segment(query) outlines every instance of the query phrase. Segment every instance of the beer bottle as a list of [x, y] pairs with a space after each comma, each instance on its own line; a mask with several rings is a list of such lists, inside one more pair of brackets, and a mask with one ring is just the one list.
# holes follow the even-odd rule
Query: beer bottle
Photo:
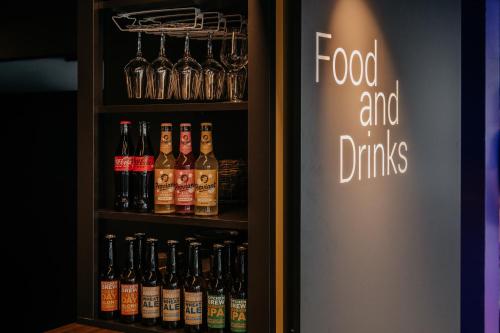
[[185, 332], [190, 333], [199, 333], [203, 331], [204, 306], [204, 301], [203, 301], [205, 290], [204, 281], [201, 275], [201, 271], [200, 258], [199, 254], [201, 243], [193, 242], [190, 246], [192, 253], [190, 268], [190, 275], [186, 279], [184, 283], [184, 308]]
[[172, 150], [172, 123], [161, 123], [161, 129], [160, 152], [155, 162], [155, 210], [154, 208], [155, 213], [175, 213], [174, 190], [175, 185], [174, 178], [175, 159]]
[[158, 268], [158, 240], [154, 238], [148, 238], [146, 242], [147, 251], [146, 252], [146, 256], [145, 269], [142, 277], [141, 286], [141, 309], [142, 325], [151, 326], [158, 324], [160, 320], [160, 313], [161, 283], [161, 274]]
[[175, 165], [175, 207], [176, 213], [185, 215], [194, 213], [194, 207], [195, 177], [194, 173], [195, 163], [195, 159], [192, 151], [191, 128], [191, 124], [187, 123], [184, 123], [180, 125], [181, 134], [180, 132], [180, 152]]
[[118, 317], [119, 303], [118, 291], [119, 285], [119, 278], [115, 268], [116, 258], [116, 247], [115, 240], [116, 236], [112, 234], [107, 234], [104, 238], [105, 240], [104, 253], [100, 276], [100, 317], [103, 319], [114, 319]]
[[121, 211], [128, 210], [131, 205], [131, 191], [130, 187], [131, 179], [131, 175], [133, 167], [133, 156], [134, 150], [132, 144], [130, 129], [131, 125], [131, 121], [120, 121], [120, 141], [117, 147], [114, 158], [114, 169], [115, 191], [115, 200], [114, 205], [116, 210]]
[[230, 328], [230, 315], [231, 307], [230, 309], [231, 301], [231, 291], [233, 284], [234, 267], [235, 253], [235, 242], [227, 239], [224, 243], [224, 251], [223, 266], [224, 264], [223, 272], [223, 276], [225, 285], [226, 295], [226, 313], [228, 314], [226, 317], [226, 328]]
[[162, 299], [162, 327], [169, 329], [178, 329], [181, 325], [181, 287], [179, 283], [176, 266], [176, 247], [178, 246], [178, 242], [174, 240], [169, 240], [167, 243], [168, 250], [167, 251], [167, 262], [166, 273], [163, 278]]
[[134, 186], [133, 205], [136, 211], [141, 212], [153, 211], [153, 189], [154, 175], [153, 171], [154, 167], [154, 154], [149, 135], [149, 123], [145, 121], [141, 121], [139, 124], [139, 140], [134, 155], [133, 170]]
[[231, 293], [231, 315], [230, 332], [239, 333], [247, 332], [247, 322], [246, 318], [247, 314], [246, 310], [247, 308], [247, 249], [243, 246], [238, 246], [237, 251], [237, 263], [238, 269]]
[[121, 297], [120, 308], [120, 318], [122, 322], [131, 323], [138, 321], [139, 311], [139, 282], [137, 278], [137, 274], [134, 261], [135, 237], [126, 237], [125, 240], [127, 243], [127, 251], [128, 257], [126, 266], [121, 275], [120, 292]]
[[213, 244], [213, 252], [212, 267], [210, 282], [207, 289], [207, 317], [208, 333], [225, 333], [226, 307], [226, 290], [223, 278], [223, 268], [222, 257], [224, 245], [219, 244]]
[[201, 131], [200, 154], [195, 164], [195, 179], [196, 183], [195, 200], [195, 215], [206, 216], [218, 215], [218, 162], [213, 152], [212, 137], [212, 123], [201, 123]]

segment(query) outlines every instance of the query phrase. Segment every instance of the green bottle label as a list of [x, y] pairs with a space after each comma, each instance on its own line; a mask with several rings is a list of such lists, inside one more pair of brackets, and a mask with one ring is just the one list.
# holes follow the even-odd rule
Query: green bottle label
[[220, 296], [216, 296], [208, 295], [208, 312], [207, 317], [208, 327], [218, 329], [225, 328], [225, 295]]
[[242, 333], [247, 332], [246, 308], [246, 299], [235, 299], [231, 298], [231, 332]]

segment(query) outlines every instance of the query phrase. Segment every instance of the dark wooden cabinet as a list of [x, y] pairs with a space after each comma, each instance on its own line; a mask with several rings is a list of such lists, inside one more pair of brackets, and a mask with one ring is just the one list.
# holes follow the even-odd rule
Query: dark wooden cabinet
[[[248, 331], [262, 333], [274, 331], [274, 126], [274, 43], [273, 4], [266, 1], [198, 1], [120, 0], [98, 1], [79, 1], [78, 70], [79, 93], [78, 103], [78, 321], [127, 332], [146, 332], [165, 331], [158, 327], [148, 328], [138, 325], [126, 325], [111, 321], [98, 320], [98, 300], [99, 245], [104, 233], [113, 231], [120, 237], [130, 233], [142, 231], [159, 236], [161, 240], [183, 237], [194, 233], [214, 238], [232, 235], [249, 243], [249, 272]], [[134, 56], [136, 39], [134, 34], [119, 32], [110, 20], [112, 13], [133, 9], [184, 7], [188, 6], [224, 11], [243, 12], [248, 18], [249, 53], [248, 76], [248, 102], [236, 103], [191, 103], [138, 101], [133, 102], [126, 99], [122, 68]], [[113, 193], [112, 160], [119, 134], [118, 122], [122, 119], [151, 121], [152, 143], [158, 150], [160, 121], [170, 121], [177, 127], [182, 122], [192, 122], [194, 151], [196, 155], [199, 138], [199, 123], [211, 120], [214, 124], [214, 148], [218, 159], [241, 159], [248, 162], [248, 187], [246, 197], [242, 203], [221, 205], [220, 216], [210, 218], [167, 216], [113, 211], [112, 207]], [[151, 61], [157, 56], [159, 41], [158, 36], [145, 36], [143, 47], [145, 57]], [[167, 40], [167, 55], [173, 63], [181, 56], [182, 41], [171, 38]], [[204, 56], [205, 44], [200, 41], [192, 41], [192, 54], [200, 61]], [[177, 143], [174, 139], [174, 150], [177, 151]]]

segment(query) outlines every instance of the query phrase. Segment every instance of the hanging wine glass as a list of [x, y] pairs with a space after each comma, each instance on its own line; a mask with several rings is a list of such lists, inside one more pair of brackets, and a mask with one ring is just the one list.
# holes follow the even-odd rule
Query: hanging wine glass
[[160, 99], [160, 100], [172, 98], [174, 85], [172, 83], [173, 79], [172, 73], [173, 69], [173, 65], [169, 59], [165, 55], [165, 34], [162, 32], [160, 42], [160, 49], [158, 58], [153, 61], [151, 65], [152, 71], [152, 82], [151, 97], [154, 99]]
[[124, 71], [126, 84], [128, 97], [137, 99], [146, 98], [150, 96], [151, 84], [151, 67], [149, 63], [146, 59], [142, 57], [141, 34], [139, 31], [138, 35], [137, 48], [137, 53], [135, 58], [133, 59], [125, 66]]
[[235, 30], [225, 32], [222, 42], [221, 51], [221, 62], [230, 70], [227, 76], [228, 90], [228, 97], [231, 102], [241, 102], [242, 91], [241, 82], [238, 78], [238, 72], [248, 63], [247, 42], [247, 34], [245, 33], [239, 32]]
[[207, 49], [207, 57], [205, 61], [202, 66], [203, 80], [203, 95], [205, 100], [210, 101], [214, 101], [222, 99], [223, 94], [224, 90], [225, 76], [225, 71], [222, 65], [217, 61], [213, 58], [212, 41], [213, 33], [210, 33], [208, 38]]
[[182, 100], [193, 100], [201, 98], [202, 91], [201, 87], [202, 83], [202, 67], [195, 59], [191, 57], [189, 47], [189, 34], [186, 34], [185, 40], [184, 55], [174, 66], [174, 70], [175, 98]]

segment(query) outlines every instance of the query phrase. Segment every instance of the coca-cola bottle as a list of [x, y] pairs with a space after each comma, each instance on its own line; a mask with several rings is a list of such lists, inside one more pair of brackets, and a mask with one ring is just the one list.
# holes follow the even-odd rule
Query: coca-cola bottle
[[149, 122], [141, 121], [139, 124], [139, 137], [137, 146], [134, 154], [133, 169], [134, 188], [133, 199], [133, 206], [136, 211], [141, 212], [147, 212], [152, 210], [154, 205], [154, 196], [153, 192], [154, 178], [154, 153], [149, 135]]
[[194, 177], [195, 167], [195, 158], [192, 151], [191, 128], [191, 123], [182, 123], [180, 126], [180, 151], [176, 161], [174, 174], [175, 182], [175, 209], [176, 213], [185, 215], [194, 213], [195, 187], [195, 181]]
[[133, 156], [132, 158], [133, 149], [130, 131], [131, 131], [131, 121], [120, 121], [120, 141], [117, 147], [114, 158], [115, 189], [115, 209], [121, 211], [130, 209], [131, 204], [130, 177], [133, 165]]

